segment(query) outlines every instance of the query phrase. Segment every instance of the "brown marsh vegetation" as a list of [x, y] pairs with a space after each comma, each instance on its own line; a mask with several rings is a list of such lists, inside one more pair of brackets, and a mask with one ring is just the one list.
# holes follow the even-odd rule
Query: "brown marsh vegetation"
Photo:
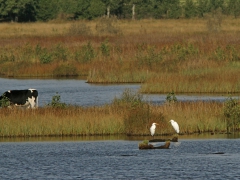
[[156, 130], [156, 135], [172, 135], [175, 133], [169, 121], [171, 119], [176, 120], [180, 126], [180, 134], [204, 133], [202, 132], [225, 133], [240, 130], [239, 122], [240, 110], [239, 101], [230, 98], [226, 103], [208, 102], [175, 102], [167, 101], [164, 105], [158, 106], [152, 105], [144, 102], [141, 94], [126, 90], [120, 98], [116, 98], [109, 104], [99, 107], [83, 107], [67, 105], [63, 103], [56, 101], [50, 106], [34, 109], [23, 110], [19, 109], [0, 108], [0, 137], [11, 137], [28, 136], [32, 137], [39, 136], [78, 136], [101, 135], [141, 135], [150, 137], [149, 128], [153, 122], [157, 122], [159, 125]]
[[143, 83], [141, 91], [145, 93], [191, 92], [204, 93], [231, 93], [240, 92], [240, 82], [239, 78], [240, 70], [240, 30], [240, 20], [229, 17], [222, 20], [220, 30], [216, 31], [209, 29], [207, 19], [186, 19], [168, 20], [164, 19], [158, 20], [148, 20], [132, 21], [99, 19], [94, 21], [84, 21], [57, 23], [56, 22], [42, 23], [0, 23], [0, 47], [0, 74], [3, 76], [14, 77], [24, 76], [31, 77], [38, 77], [49, 76], [53, 77], [62, 76], [87, 76], [87, 82], [108, 83], [137, 82]]
[[141, 107], [132, 107], [126, 106], [117, 107], [115, 105], [100, 107], [83, 108], [79, 107], [59, 108], [41, 108], [34, 110], [6, 109], [0, 109], [0, 128], [0, 136], [6, 137], [11, 136], [53, 136], [98, 135], [114, 135], [118, 134], [137, 135], [149, 135], [149, 129], [152, 122], [157, 122], [161, 125], [157, 128], [156, 133], [160, 135], [175, 134], [169, 122], [170, 119], [176, 119], [180, 125], [181, 133], [189, 133], [204, 132], [208, 131], [212, 132], [219, 131], [226, 131], [225, 125], [223, 121], [221, 123], [221, 111], [222, 105], [217, 103], [181, 103], [177, 105], [151, 106], [145, 105]]
[[[47, 77], [70, 76], [87, 76], [87, 82], [107, 83], [142, 82], [141, 92], [146, 93], [192, 92], [203, 93], [233, 93], [240, 92], [240, 82], [239, 78], [240, 72], [240, 20], [228, 17], [222, 21], [221, 31], [212, 31], [208, 28], [206, 19], [151, 20], [131, 21], [101, 20], [58, 23], [54, 22], [44, 23], [0, 23], [0, 75], [7, 77]], [[169, 122], [170, 118], [175, 120], [180, 124], [181, 133], [224, 132], [235, 130], [239, 130], [239, 102], [222, 103], [210, 102], [185, 102], [167, 103], [161, 106], [155, 106], [138, 101], [125, 101], [123, 97], [109, 105], [88, 108], [69, 106], [62, 108], [45, 107], [33, 110], [10, 109], [0, 108], [0, 136], [4, 137], [11, 136], [39, 136], [102, 135], [118, 134], [137, 135], [149, 135], [149, 128], [152, 122], [158, 122], [160, 126], [155, 133], [162, 135], [173, 134], [174, 132]]]

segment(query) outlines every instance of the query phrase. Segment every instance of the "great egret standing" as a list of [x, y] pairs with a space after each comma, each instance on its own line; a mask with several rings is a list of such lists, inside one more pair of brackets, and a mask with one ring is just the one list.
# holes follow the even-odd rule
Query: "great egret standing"
[[150, 128], [151, 137], [152, 135], [154, 139], [154, 137], [156, 127], [156, 125], [160, 125], [156, 123], [152, 123], [152, 126]]
[[177, 122], [173, 120], [168, 121], [172, 123], [171, 124], [176, 132], [177, 133], [179, 133], [179, 126]]

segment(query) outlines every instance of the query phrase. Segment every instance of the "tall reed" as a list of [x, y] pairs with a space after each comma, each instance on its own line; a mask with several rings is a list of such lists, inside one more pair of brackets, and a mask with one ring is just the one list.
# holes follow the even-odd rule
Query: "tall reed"
[[110, 104], [99, 107], [84, 107], [86, 108], [75, 106], [48, 106], [31, 110], [14, 109], [0, 108], [0, 137], [43, 136], [69, 136], [104, 135], [118, 135], [122, 134], [129, 135], [150, 135], [149, 128], [154, 121], [160, 125], [156, 130], [156, 135], [170, 135], [175, 133], [169, 121], [173, 119], [178, 122], [181, 134], [185, 134], [209, 132], [226, 132], [231, 129], [233, 131], [240, 129], [240, 124], [238, 120], [240, 112], [239, 105], [239, 100], [234, 102], [235, 105], [233, 110], [230, 102], [226, 104], [214, 102], [172, 102], [157, 106], [146, 103], [140, 94], [126, 90], [120, 98], [117, 98]]
[[[238, 19], [226, 18], [222, 23], [222, 31], [218, 32], [210, 32], [206, 27], [206, 21], [203, 19], [156, 20], [126, 21], [117, 21], [113, 24], [106, 23], [106, 26], [100, 27], [105, 29], [116, 27], [122, 33], [113, 33], [113, 31], [105, 31], [101, 34], [96, 27], [101, 21], [86, 21], [84, 26], [75, 26], [81, 31], [91, 31], [91, 33], [85, 33], [79, 34], [71, 33], [72, 24], [68, 22], [59, 24], [49, 23], [8, 24], [6, 23], [0, 24], [1, 35], [0, 64], [0, 75], [15, 77], [22, 76], [38, 77], [43, 76], [73, 76], [86, 75], [88, 82], [107, 83], [140, 82], [145, 84], [142, 87], [142, 92], [154, 93], [157, 92], [194, 92], [240, 92], [240, 82], [237, 78], [240, 65], [239, 42]], [[46, 24], [46, 28], [41, 28]]]

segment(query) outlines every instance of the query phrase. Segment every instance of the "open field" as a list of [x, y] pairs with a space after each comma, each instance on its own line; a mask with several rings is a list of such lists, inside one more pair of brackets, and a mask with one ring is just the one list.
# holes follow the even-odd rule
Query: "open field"
[[223, 18], [220, 31], [211, 31], [207, 24], [207, 19], [152, 20], [130, 21], [102, 20], [58, 23], [54, 22], [44, 23], [26, 23], [22, 24], [12, 23], [4, 23], [0, 24], [1, 49], [0, 50], [0, 72], [1, 76], [16, 77], [23, 76], [33, 77], [52, 76], [50, 77], [63, 76], [78, 76], [83, 75], [87, 76], [88, 82], [111, 83], [134, 82], [139, 82], [144, 83], [142, 87], [142, 92], [146, 93], [177, 92], [195, 92], [199, 93], [216, 92], [234, 93], [240, 91], [239, 68], [240, 70], [240, 54], [238, 50], [240, 47], [240, 19], [227, 18]]

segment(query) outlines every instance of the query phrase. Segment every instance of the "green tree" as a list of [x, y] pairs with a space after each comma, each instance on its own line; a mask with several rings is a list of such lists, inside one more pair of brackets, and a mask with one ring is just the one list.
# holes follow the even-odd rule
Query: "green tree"
[[[136, 19], [136, 13], [140, 7], [141, 7], [142, 3], [143, 0], [121, 0], [123, 1], [119, 4], [123, 6], [120, 8], [122, 11], [122, 15], [121, 17], [125, 18], [129, 19], [127, 18], [132, 18], [133, 20]], [[139, 15], [138, 13], [137, 17]]]
[[169, 5], [168, 4], [168, 0], [155, 0], [154, 6], [153, 4], [154, 10], [153, 9], [154, 17], [156, 18], [163, 18], [167, 16], [168, 9]]
[[197, 1], [197, 5], [196, 9], [198, 17], [202, 17], [205, 15], [203, 14], [209, 12], [208, 5], [208, 0], [199, 0]]
[[59, 0], [58, 6], [59, 4], [59, 10], [58, 15], [63, 15], [65, 19], [66, 18], [76, 18], [75, 14], [76, 14], [78, 6], [78, 0], [67, 0], [69, 1], [63, 0]]
[[168, 0], [168, 8], [167, 17], [170, 18], [179, 18], [181, 16], [182, 10], [181, 6], [180, 5], [180, 0]]
[[77, 0], [77, 11], [75, 13], [75, 18], [80, 19], [87, 19], [89, 18], [89, 14], [88, 9], [90, 5], [90, 1], [92, 0]]
[[4, 16], [2, 17], [7, 17], [11, 19], [11, 21], [18, 21], [31, 20], [35, 20], [35, 12], [37, 4], [38, 1], [30, 0], [0, 0], [0, 15]]
[[154, 0], [141, 0], [143, 1], [139, 4], [137, 9], [136, 10], [137, 15], [138, 13], [138, 18], [140, 19], [145, 18], [149, 18], [154, 17], [154, 6], [156, 6], [156, 1]]
[[93, 19], [97, 17], [103, 16], [105, 14], [106, 8], [104, 7], [106, 7], [104, 3], [102, 1], [98, 0], [91, 0], [90, 2], [90, 6], [88, 8], [89, 15], [88, 19]]
[[20, 11], [19, 18], [20, 21], [36, 21], [36, 11], [38, 4], [38, 0], [24, 0], [24, 7], [22, 11]]
[[233, 15], [236, 19], [240, 14], [240, 0], [229, 0], [228, 4], [227, 5], [227, 11], [229, 12], [226, 12], [230, 15]]
[[208, 7], [209, 5], [208, 9], [209, 7], [209, 11], [219, 9], [219, 8], [224, 9], [224, 0], [209, 0]]
[[191, 18], [196, 16], [197, 12], [196, 11], [196, 7], [193, 1], [194, 0], [186, 0], [186, 2], [184, 8], [184, 14], [186, 18]]
[[38, 7], [36, 11], [36, 16], [37, 20], [44, 21], [46, 21], [56, 18], [59, 12], [59, 7], [58, 0], [50, 0], [52, 1], [46, 0], [39, 0]]
[[107, 16], [109, 19], [111, 12], [116, 15], [117, 15], [118, 10], [119, 11], [122, 4], [122, 1], [120, 0], [103, 0], [101, 1], [105, 4], [106, 8]]
[[234, 99], [231, 97], [229, 97], [224, 104], [224, 119], [226, 123], [227, 126], [227, 130], [229, 133], [230, 129], [230, 128], [234, 129], [232, 130], [239, 129], [240, 119], [240, 105], [238, 100]]

